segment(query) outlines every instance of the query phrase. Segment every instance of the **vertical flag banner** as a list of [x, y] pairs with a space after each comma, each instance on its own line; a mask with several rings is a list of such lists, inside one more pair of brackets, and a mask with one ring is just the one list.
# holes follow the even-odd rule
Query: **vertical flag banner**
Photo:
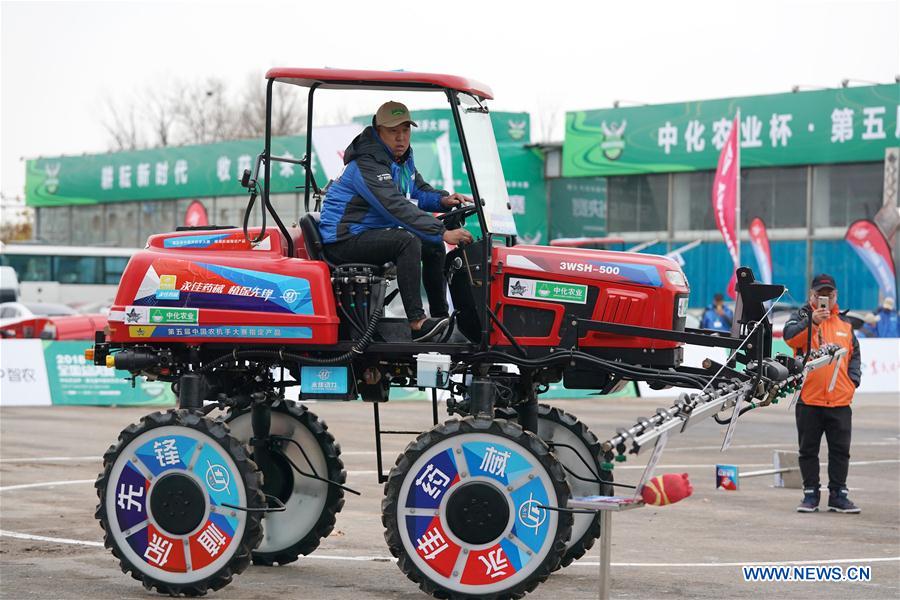
[[871, 220], [856, 220], [849, 227], [844, 238], [866, 265], [875, 278], [884, 297], [896, 298], [896, 285], [895, 266], [892, 258], [890, 246], [877, 226]]
[[766, 227], [763, 220], [757, 217], [753, 219], [749, 227], [749, 235], [751, 244], [760, 272], [760, 279], [763, 283], [772, 284], [772, 256]]
[[202, 202], [198, 200], [194, 200], [187, 209], [184, 216], [184, 225], [190, 227], [205, 226], [209, 225], [208, 218], [208, 214], [206, 208]]
[[[718, 164], [713, 183], [712, 196], [712, 205], [716, 224], [724, 240], [729, 253], [732, 258], [735, 270], [739, 265], [739, 242], [737, 236], [737, 216], [738, 188], [740, 181], [740, 163], [738, 143], [739, 116], [732, 121], [731, 129], [719, 157]], [[728, 293], [731, 298], [735, 298], [735, 276], [733, 272], [728, 287]]]

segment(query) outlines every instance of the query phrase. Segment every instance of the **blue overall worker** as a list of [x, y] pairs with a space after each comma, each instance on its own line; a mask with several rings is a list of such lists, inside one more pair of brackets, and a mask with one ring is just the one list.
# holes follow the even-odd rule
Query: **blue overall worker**
[[[449, 321], [445, 280], [443, 274], [444, 242], [453, 245], [469, 243], [474, 239], [466, 229], [446, 230], [444, 224], [430, 213], [444, 212], [471, 200], [463, 195], [435, 189], [427, 183], [416, 169], [410, 144], [411, 127], [417, 127], [406, 106], [397, 102], [387, 102], [378, 109], [370, 126], [357, 136], [347, 148], [343, 157], [345, 167], [343, 173], [328, 187], [320, 219], [320, 229], [326, 257], [334, 263], [396, 263], [399, 291], [414, 340], [421, 341], [433, 339], [446, 329]], [[426, 318], [420, 294], [420, 281], [424, 284], [432, 317]]]

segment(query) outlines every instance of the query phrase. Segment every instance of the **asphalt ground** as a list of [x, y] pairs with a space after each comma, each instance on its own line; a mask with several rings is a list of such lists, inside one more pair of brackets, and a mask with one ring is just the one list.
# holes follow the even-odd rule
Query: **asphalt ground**
[[[738, 492], [715, 491], [715, 463], [738, 464], [745, 472], [771, 466], [773, 449], [795, 450], [796, 436], [792, 414], [783, 404], [752, 412], [741, 419], [729, 452], [719, 453], [724, 428], [709, 420], [670, 440], [657, 472], [689, 472], [695, 495], [669, 507], [646, 507], [613, 516], [611, 597], [616, 598], [900, 598], [900, 398], [887, 394], [858, 397], [854, 404], [852, 459], [849, 482], [851, 497], [863, 510], [858, 516], [833, 513], [798, 514], [794, 510], [802, 495], [799, 490], [773, 488], [771, 476], [744, 479]], [[0, 598], [158, 598], [122, 572], [113, 556], [101, 546], [101, 531], [93, 516], [97, 499], [92, 484], [101, 466], [100, 457], [121, 429], [153, 409], [76, 407], [0, 408]], [[382, 487], [376, 483], [371, 407], [360, 403], [312, 403], [309, 408], [324, 418], [342, 447], [350, 485], [363, 492], [361, 497], [348, 495], [335, 530], [312, 555], [284, 567], [251, 567], [211, 598], [330, 598], [341, 599], [426, 597], [396, 568], [385, 546], [380, 515]], [[618, 398], [552, 402], [582, 419], [601, 439], [664, 404], [661, 400]], [[871, 567], [870, 582], [745, 582], [740, 566], [760, 563]], [[577, 563], [551, 576], [529, 598], [597, 598], [598, 583], [597, 546]], [[430, 427], [430, 404], [419, 402], [392, 402], [382, 408], [383, 427], [409, 429]], [[616, 480], [636, 483], [649, 452], [616, 468]], [[386, 439], [386, 464], [391, 465], [410, 439], [400, 436]]]

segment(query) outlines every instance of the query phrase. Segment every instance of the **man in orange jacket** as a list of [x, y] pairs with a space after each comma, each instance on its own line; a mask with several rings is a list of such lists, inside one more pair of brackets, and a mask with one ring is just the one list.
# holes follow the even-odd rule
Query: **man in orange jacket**
[[[851, 401], [861, 378], [859, 345], [849, 321], [838, 311], [836, 281], [828, 274], [819, 274], [813, 278], [809, 295], [809, 304], [793, 314], [784, 327], [783, 334], [786, 343], [799, 354], [808, 352], [807, 344], [814, 350], [826, 344], [836, 344], [847, 349], [849, 353], [839, 364], [815, 370], [806, 376], [796, 408], [796, 420], [799, 443], [799, 464], [804, 486], [804, 498], [797, 508], [797, 512], [817, 512], [820, 499], [819, 450], [822, 434], [825, 434], [828, 447], [829, 511], [845, 513], [859, 513], [860, 509], [848, 498], [846, 480], [849, 466], [852, 419]], [[827, 391], [835, 369], [839, 369], [834, 390]], [[810, 318], [812, 322], [811, 334], [809, 328]]]

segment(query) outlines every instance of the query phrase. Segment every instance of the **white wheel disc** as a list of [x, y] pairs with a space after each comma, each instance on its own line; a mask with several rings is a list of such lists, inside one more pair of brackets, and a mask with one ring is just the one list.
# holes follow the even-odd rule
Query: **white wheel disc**
[[[111, 469], [104, 499], [108, 520], [109, 533], [121, 553], [139, 571], [166, 583], [190, 583], [201, 580], [215, 573], [232, 558], [243, 536], [247, 518], [245, 512], [231, 509], [224, 505], [246, 506], [246, 489], [237, 466], [228, 453], [214, 439], [202, 432], [189, 427], [170, 425], [151, 429], [139, 435], [122, 449]], [[161, 525], [163, 516], [150, 514], [156, 486], [177, 475], [189, 490], [195, 484], [205, 504], [197, 525], [186, 532], [173, 533]]]

